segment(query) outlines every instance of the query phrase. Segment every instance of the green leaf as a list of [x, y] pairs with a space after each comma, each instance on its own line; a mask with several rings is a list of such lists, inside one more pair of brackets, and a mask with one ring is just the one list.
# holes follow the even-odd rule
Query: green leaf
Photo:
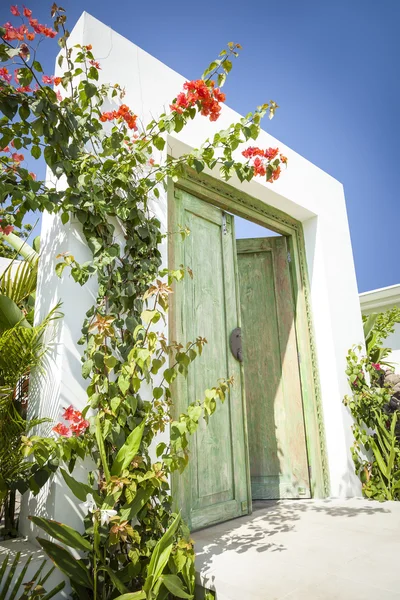
[[130, 521], [134, 518], [148, 501], [152, 495], [154, 490], [151, 486], [147, 488], [140, 488], [137, 492], [134, 499], [131, 503], [125, 505], [121, 508], [120, 513], [121, 519]]
[[63, 212], [61, 216], [61, 220], [64, 225], [69, 221], [69, 213], [67, 212]]
[[31, 326], [25, 318], [24, 314], [18, 307], [16, 303], [10, 298], [8, 296], [0, 295], [0, 332], [3, 332], [14, 327], [14, 326], [18, 325], [22, 327], [30, 328]]
[[83, 84], [84, 90], [88, 99], [94, 96], [97, 92], [97, 87], [93, 84], [87, 81], [84, 81]]
[[37, 540], [55, 565], [74, 582], [86, 588], [93, 589], [93, 585], [88, 572], [84, 565], [80, 561], [76, 559], [64, 548], [48, 540], [38, 537]]
[[184, 589], [182, 580], [176, 575], [172, 574], [168, 574], [161, 577], [163, 583], [168, 590], [175, 596], [179, 598], [192, 599], [193, 595], [188, 594]]
[[39, 62], [35, 60], [32, 64], [33, 69], [41, 73], [43, 73], [43, 69], [42, 66]]
[[77, 498], [83, 502], [85, 502], [88, 494], [92, 494], [96, 502], [98, 502], [98, 495], [96, 491], [92, 489], [92, 487], [87, 484], [78, 481], [71, 476], [65, 469], [61, 468], [60, 470], [62, 475], [65, 482], [72, 492]]
[[82, 377], [86, 379], [90, 374], [92, 370], [93, 366], [93, 360], [89, 359], [83, 363], [82, 368]]
[[142, 600], [146, 598], [146, 593], [142, 590], [140, 591], [124, 594], [119, 596], [114, 600]]
[[128, 466], [138, 452], [141, 442], [145, 425], [145, 419], [142, 423], [133, 430], [128, 437], [125, 443], [118, 452], [111, 469], [111, 476], [119, 476]]
[[148, 568], [145, 583], [143, 587], [146, 592], [150, 592], [154, 584], [159, 578], [164, 568], [168, 562], [172, 549], [174, 537], [181, 520], [181, 515], [177, 514], [173, 522], [158, 542], [154, 548]]
[[98, 447], [100, 455], [102, 466], [107, 483], [110, 479], [110, 474], [108, 466], [104, 443], [103, 434], [101, 427], [100, 417], [98, 413], [96, 420], [96, 427], [95, 434]]
[[34, 145], [33, 145], [31, 149], [31, 155], [36, 159], [40, 158], [41, 154], [41, 150], [40, 146]]
[[116, 589], [122, 594], [128, 596], [129, 596], [128, 589], [111, 568], [107, 566], [101, 566], [98, 570], [103, 570], [107, 572]]
[[92, 545], [89, 541], [85, 539], [76, 531], [72, 528], [66, 525], [53, 520], [47, 519], [42, 517], [30, 516], [29, 519], [36, 525], [42, 528], [48, 534], [64, 544], [77, 550], [90, 551], [92, 550]]

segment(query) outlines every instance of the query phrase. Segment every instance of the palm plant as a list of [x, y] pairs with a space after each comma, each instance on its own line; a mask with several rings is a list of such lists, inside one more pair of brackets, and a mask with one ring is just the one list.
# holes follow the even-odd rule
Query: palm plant
[[36, 571], [32, 574], [29, 573], [29, 567], [32, 560], [32, 555], [30, 555], [17, 576], [17, 570], [21, 554], [19, 551], [15, 556], [13, 561], [11, 562], [7, 571], [8, 564], [11, 557], [8, 553], [3, 560], [0, 567], [0, 600], [5, 600], [6, 596], [10, 600], [49, 600], [64, 588], [66, 582], [62, 582], [50, 591], [46, 592], [44, 586], [56, 567], [52, 567], [46, 573], [44, 569], [47, 562], [45, 558], [40, 564]]
[[34, 305], [39, 256], [37, 252], [25, 242], [16, 236], [11, 234], [4, 237], [25, 260], [18, 263], [12, 260], [0, 278], [0, 515], [5, 523], [5, 533], [12, 533], [15, 528], [13, 509], [15, 489], [24, 489], [23, 482], [29, 476], [32, 465], [24, 460], [21, 444], [21, 438], [30, 428], [39, 423], [39, 420], [26, 421], [26, 407], [30, 372], [34, 368], [40, 368], [48, 345], [45, 341], [44, 336], [48, 324], [59, 316], [58, 304], [40, 324], [34, 326]]

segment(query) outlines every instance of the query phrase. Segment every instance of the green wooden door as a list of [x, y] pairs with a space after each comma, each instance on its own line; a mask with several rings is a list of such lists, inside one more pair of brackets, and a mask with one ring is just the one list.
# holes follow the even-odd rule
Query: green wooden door
[[310, 498], [310, 490], [302, 400], [295, 329], [293, 298], [286, 240], [284, 237], [244, 239], [237, 241], [245, 380], [252, 499]]
[[176, 381], [177, 409], [178, 413], [194, 400], [204, 398], [204, 391], [217, 384], [218, 379], [234, 376], [235, 382], [224, 404], [218, 406], [208, 425], [202, 422], [196, 434], [191, 438], [189, 465], [182, 476], [177, 476], [173, 481], [173, 496], [192, 530], [239, 516], [248, 512], [249, 486], [245, 436], [245, 424], [241, 369], [240, 363], [232, 357], [229, 346], [230, 332], [239, 325], [240, 316], [233, 218], [217, 208], [181, 190], [175, 190], [175, 196], [170, 216], [170, 231], [177, 231], [179, 225], [189, 227], [191, 234], [183, 241], [176, 235], [170, 246], [170, 266], [188, 265], [193, 271], [193, 280], [188, 276], [174, 288], [174, 308], [170, 325], [171, 338], [182, 342], [193, 341], [199, 335], [208, 339], [201, 356], [191, 364], [187, 380], [180, 376]]

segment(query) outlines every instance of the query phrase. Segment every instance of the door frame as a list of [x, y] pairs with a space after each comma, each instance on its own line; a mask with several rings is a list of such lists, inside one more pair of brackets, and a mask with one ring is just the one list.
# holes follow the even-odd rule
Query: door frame
[[[310, 472], [311, 498], [324, 498], [329, 496], [329, 475], [317, 358], [313, 327], [307, 264], [303, 228], [300, 222], [280, 210], [270, 206], [242, 191], [209, 175], [197, 173], [191, 169], [185, 168], [183, 177], [175, 184], [170, 180], [168, 184], [168, 223], [172, 222], [175, 188], [179, 188], [196, 196], [206, 202], [258, 224], [287, 237], [290, 256], [290, 269], [292, 281], [295, 310], [295, 328], [299, 359], [300, 380], [301, 384], [308, 460]], [[172, 269], [178, 267], [174, 264], [175, 246], [181, 236], [170, 235], [168, 246], [168, 262]], [[174, 294], [171, 301], [169, 324], [170, 336], [175, 340], [174, 313]], [[246, 415], [244, 387], [243, 385], [243, 408]], [[251, 506], [251, 497], [248, 504]]]

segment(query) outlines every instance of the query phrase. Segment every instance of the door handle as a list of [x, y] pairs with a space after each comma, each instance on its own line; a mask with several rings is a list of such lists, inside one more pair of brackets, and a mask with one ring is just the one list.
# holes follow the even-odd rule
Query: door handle
[[243, 362], [242, 340], [241, 329], [242, 328], [238, 327], [231, 332], [230, 339], [230, 347], [232, 354], [237, 361]]

